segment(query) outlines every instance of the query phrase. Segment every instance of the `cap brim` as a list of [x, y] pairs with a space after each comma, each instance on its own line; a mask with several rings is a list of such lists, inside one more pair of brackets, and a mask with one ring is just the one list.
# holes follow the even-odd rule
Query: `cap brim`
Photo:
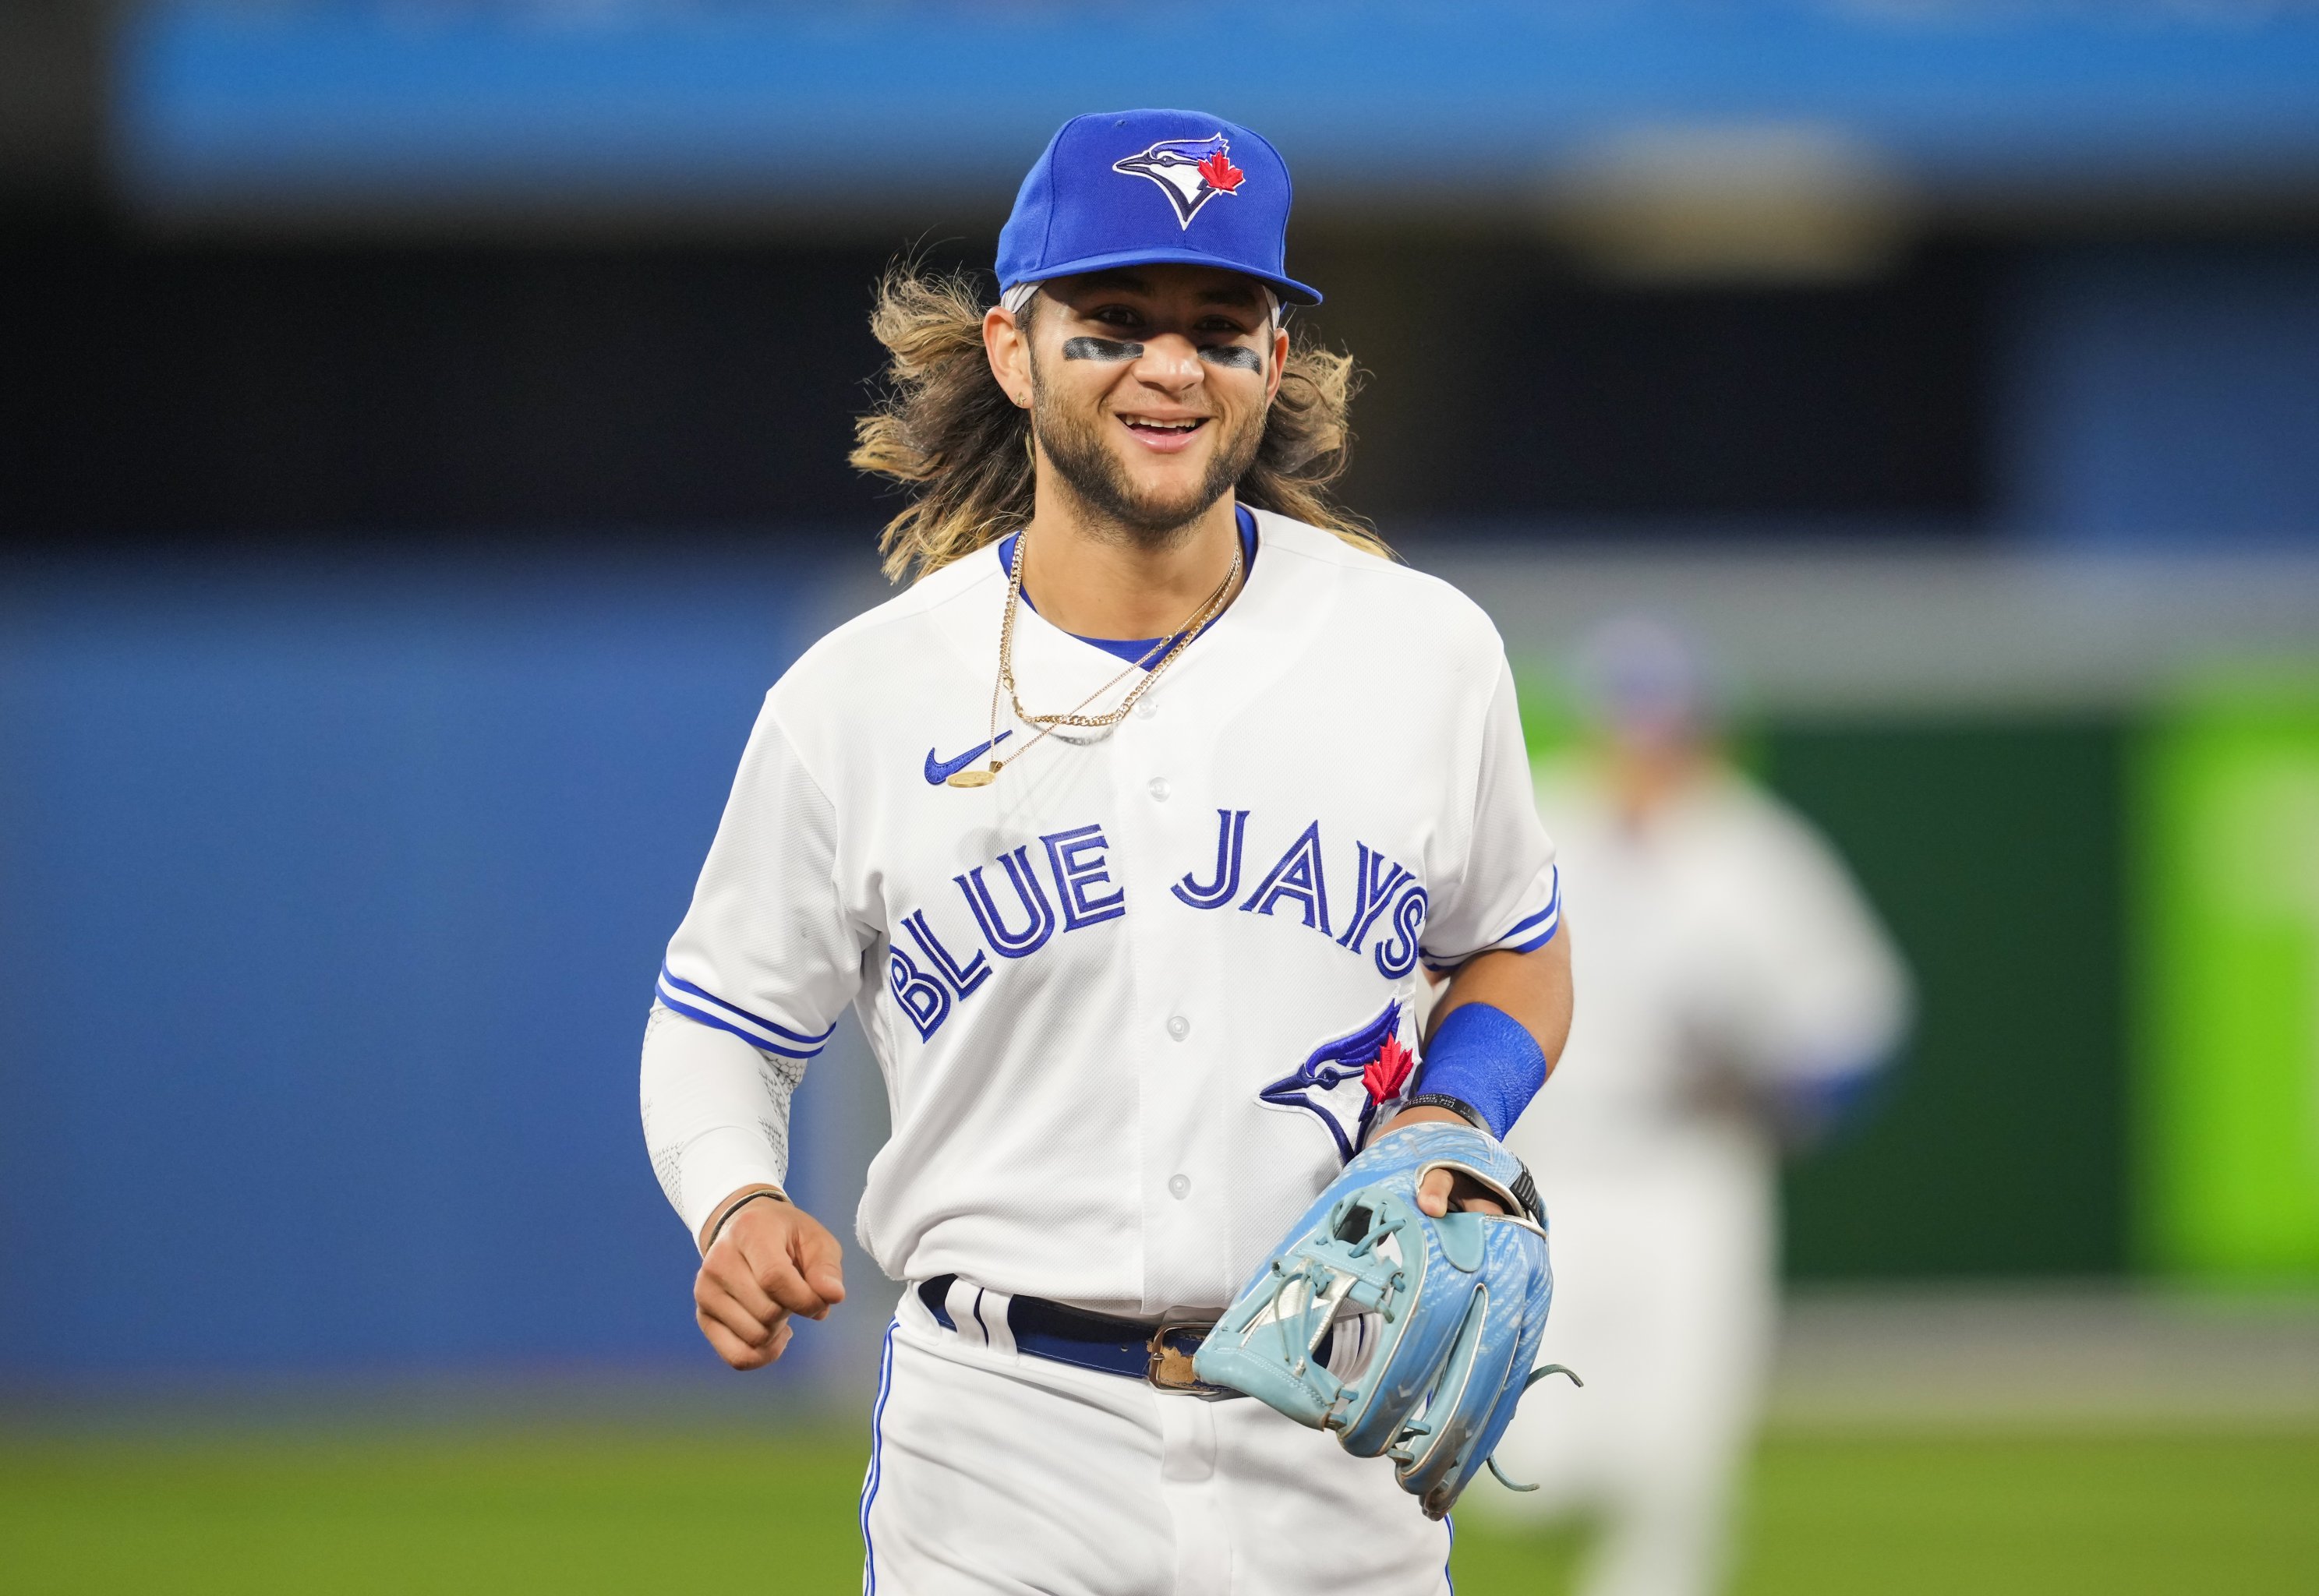
[[[1042, 282], [1092, 272], [1141, 265], [1177, 264], [1205, 266], [1254, 278], [1272, 287], [1286, 303], [1313, 305], [1322, 302], [1322, 295], [1316, 290], [1294, 279], [1250, 269], [1245, 264], [1187, 248], [1175, 249], [1144, 248], [1101, 254], [1052, 265], [1034, 275], [1017, 278], [1015, 282]], [[1015, 286], [1015, 282], [1002, 284], [1002, 290]]]

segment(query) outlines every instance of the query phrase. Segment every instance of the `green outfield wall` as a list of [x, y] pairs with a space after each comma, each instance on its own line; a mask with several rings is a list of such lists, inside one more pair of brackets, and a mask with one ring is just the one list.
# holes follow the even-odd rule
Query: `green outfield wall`
[[2124, 1019], [2125, 728], [2107, 718], [2040, 718], [1996, 721], [1771, 724], [1756, 738], [1764, 776], [1830, 836], [1888, 922], [1919, 985], [1918, 1024], [1880, 1101], [1851, 1133], [1793, 1163], [1786, 1179], [1786, 1267], [1798, 1278], [2107, 1275], [2128, 1266], [2131, 1202]]

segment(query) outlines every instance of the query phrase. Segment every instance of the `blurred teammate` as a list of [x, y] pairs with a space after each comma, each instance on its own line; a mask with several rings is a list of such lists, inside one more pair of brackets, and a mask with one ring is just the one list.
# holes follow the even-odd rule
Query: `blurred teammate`
[[1584, 1596], [1704, 1596], [1720, 1584], [1732, 1486], [1750, 1442], [1776, 1322], [1776, 1175], [1779, 1150], [1825, 1131], [1854, 1101], [1902, 1039], [1908, 983], [1890, 942], [1830, 847], [1805, 821], [1718, 757], [1700, 665], [1671, 633], [1630, 621], [1597, 636], [1584, 672], [1600, 737], [1589, 757], [1545, 770], [1538, 790], [1584, 915], [1575, 969], [1581, 999], [1564, 1061], [1508, 1142], [1532, 1165], [1552, 1221], [1557, 1294], [1542, 1355], [1580, 1371], [1584, 1393], [1520, 1414], [1498, 1455], [1511, 1477], [1543, 1487], [1533, 1496], [1488, 1491], [1489, 1505], [1544, 1516], [1586, 1515], [1599, 1528], [1581, 1584]]

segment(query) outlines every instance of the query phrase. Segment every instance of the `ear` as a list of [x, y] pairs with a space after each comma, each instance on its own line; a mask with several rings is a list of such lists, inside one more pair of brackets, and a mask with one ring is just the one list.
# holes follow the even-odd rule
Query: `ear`
[[993, 308], [986, 313], [981, 329], [990, 370], [1001, 388], [1018, 408], [1030, 409], [1032, 402], [1029, 339], [1013, 313], [1002, 308]]
[[1290, 338], [1285, 328], [1276, 325], [1273, 339], [1272, 357], [1268, 368], [1267, 402], [1268, 406], [1277, 393], [1290, 351]]

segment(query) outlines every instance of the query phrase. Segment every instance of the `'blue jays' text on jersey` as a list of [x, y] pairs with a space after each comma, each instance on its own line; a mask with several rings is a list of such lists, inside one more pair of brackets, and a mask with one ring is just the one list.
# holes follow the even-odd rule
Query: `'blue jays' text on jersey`
[[[1277, 516], [1259, 514], [1260, 555], [1235, 603], [1112, 732], [1049, 735], [981, 789], [942, 784], [961, 763], [984, 762], [1006, 573], [987, 553], [961, 560], [821, 640], [770, 692], [660, 988], [671, 1011], [794, 1058], [817, 1051], [849, 1002], [860, 1015], [886, 1076], [893, 1135], [871, 1165], [858, 1225], [863, 1246], [896, 1278], [940, 1276], [1138, 1315], [1222, 1306], [1336, 1169], [1383, 1101], [1404, 1088], [1421, 967], [1544, 944], [1560, 923], [1554, 851], [1537, 822], [1511, 680], [1497, 635], [1477, 607], [1445, 584]], [[1027, 708], [1068, 709], [1120, 671], [1117, 657], [1060, 631], [1025, 607], [1015, 623], [1015, 673]], [[1003, 709], [1001, 752], [1035, 735]]]

